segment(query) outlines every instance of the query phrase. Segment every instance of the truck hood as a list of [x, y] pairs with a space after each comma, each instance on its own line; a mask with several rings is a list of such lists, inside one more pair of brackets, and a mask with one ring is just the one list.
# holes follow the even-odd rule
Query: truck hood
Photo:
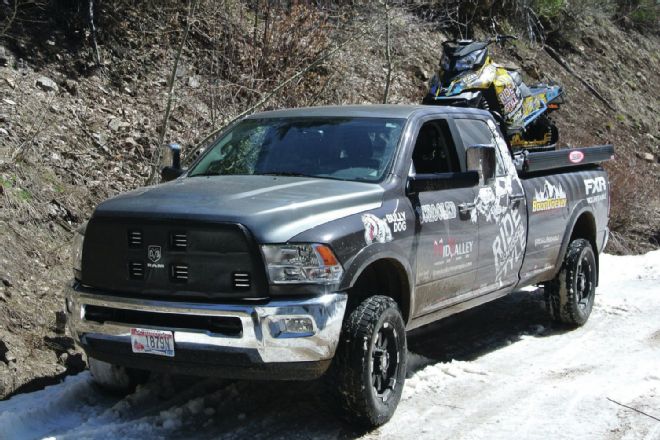
[[302, 232], [333, 220], [381, 207], [384, 189], [378, 184], [303, 177], [247, 176], [231, 176], [184, 177], [164, 184], [137, 189], [105, 201], [95, 209], [94, 217], [116, 217], [185, 219], [241, 223], [247, 226], [259, 243], [283, 243]]

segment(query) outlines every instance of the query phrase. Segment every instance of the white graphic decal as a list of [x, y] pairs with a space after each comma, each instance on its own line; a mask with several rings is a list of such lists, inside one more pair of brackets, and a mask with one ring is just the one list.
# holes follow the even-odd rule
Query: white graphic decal
[[369, 245], [374, 242], [383, 243], [390, 242], [393, 238], [392, 233], [387, 222], [379, 218], [372, 214], [363, 214], [361, 218], [365, 229], [365, 233], [364, 235], [366, 244]]
[[388, 213], [385, 217], [385, 221], [389, 224], [391, 224], [393, 228], [393, 232], [401, 232], [406, 231], [407, 227], [406, 217], [406, 213], [403, 211], [398, 211], [398, 199], [397, 204], [395, 209], [393, 213]]
[[593, 178], [584, 179], [585, 190], [587, 197], [587, 202], [591, 204], [608, 199], [607, 198], [607, 183], [605, 178], [601, 176]]
[[492, 245], [493, 253], [495, 261], [496, 276], [495, 278], [496, 282], [501, 283], [511, 270], [517, 267], [517, 262], [523, 257], [525, 248], [526, 241], [524, 225], [521, 220], [519, 209], [512, 209], [503, 216], [501, 221], [499, 233]]
[[444, 239], [434, 240], [434, 255], [442, 259], [454, 259], [458, 260], [465, 256], [469, 256], [471, 254], [473, 247], [473, 241], [459, 242], [456, 239], [450, 238], [445, 243]]
[[545, 179], [543, 188], [541, 190], [535, 189], [535, 194], [532, 203], [532, 212], [549, 211], [549, 210], [560, 209], [566, 207], [567, 201], [566, 194], [563, 188], [560, 184], [554, 185]]
[[456, 218], [457, 212], [454, 202], [448, 201], [441, 203], [421, 205], [421, 224], [435, 222], [442, 220], [448, 220]]
[[512, 175], [505, 176], [496, 178], [494, 189], [490, 186], [483, 187], [479, 189], [479, 193], [475, 200], [475, 210], [472, 210], [471, 222], [476, 223], [479, 215], [483, 216], [487, 222], [498, 222], [502, 216], [508, 209], [508, 195], [512, 193]]
[[571, 162], [576, 164], [581, 162], [584, 158], [584, 154], [580, 151], [572, 151], [569, 155], [568, 157], [570, 162]]
[[547, 236], [539, 238], [534, 239], [534, 246], [536, 247], [548, 248], [551, 244], [559, 242], [561, 238], [559, 235], [555, 235], [551, 236]]

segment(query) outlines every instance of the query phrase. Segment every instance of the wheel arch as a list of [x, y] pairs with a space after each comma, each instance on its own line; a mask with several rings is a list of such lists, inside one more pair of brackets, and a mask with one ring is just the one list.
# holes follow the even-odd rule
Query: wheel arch
[[[406, 326], [411, 321], [413, 306], [413, 296], [412, 271], [408, 261], [396, 252], [374, 249], [370, 249], [367, 254], [358, 256], [347, 273], [345, 279], [344, 290], [349, 294], [349, 307], [355, 306], [368, 296], [377, 295], [382, 295], [390, 297], [395, 300], [401, 311]], [[369, 248], [376, 247], [383, 247], [373, 243]]]
[[[569, 227], [566, 229], [559, 254], [556, 262], [553, 277], [555, 277], [562, 267], [564, 257], [570, 244], [573, 240], [581, 238], [587, 240], [591, 245], [595, 255], [597, 270], [599, 266], [599, 254], [597, 244], [597, 227], [595, 215], [588, 206], [583, 206], [575, 210], [568, 223]], [[596, 272], [596, 285], [598, 285], [598, 269]]]

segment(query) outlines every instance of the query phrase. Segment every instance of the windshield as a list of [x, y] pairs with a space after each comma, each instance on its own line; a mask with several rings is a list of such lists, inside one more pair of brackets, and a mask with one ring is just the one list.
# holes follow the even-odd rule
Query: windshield
[[378, 181], [382, 179], [391, 161], [400, 138], [405, 119], [377, 118], [308, 117], [304, 118], [280, 118], [246, 119], [240, 122], [216, 142], [198, 163], [189, 172], [188, 177], [214, 175], [279, 175], [302, 176], [364, 181]]

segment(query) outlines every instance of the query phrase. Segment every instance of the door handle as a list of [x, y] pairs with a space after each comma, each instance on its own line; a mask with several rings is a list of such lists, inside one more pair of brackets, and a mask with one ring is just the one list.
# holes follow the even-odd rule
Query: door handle
[[509, 203], [515, 206], [517, 206], [520, 202], [520, 201], [525, 199], [525, 195], [523, 194], [517, 194], [515, 195], [510, 195], [509, 198]]
[[474, 202], [466, 202], [458, 205], [459, 210], [460, 214], [464, 214], [463, 215], [467, 214], [474, 209], [475, 209], [476, 205]]

